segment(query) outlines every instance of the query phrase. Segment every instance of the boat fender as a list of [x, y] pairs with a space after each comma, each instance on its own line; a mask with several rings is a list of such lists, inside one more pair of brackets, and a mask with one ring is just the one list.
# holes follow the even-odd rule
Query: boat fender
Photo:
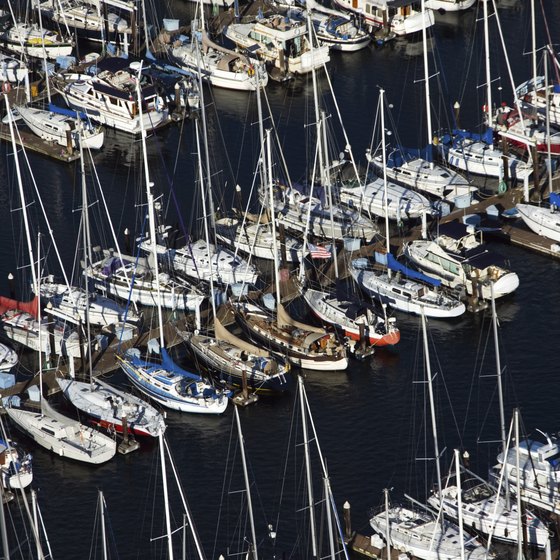
[[9, 81], [5, 81], [2, 85], [2, 92], [5, 93], [9, 93], [11, 90], [11, 85]]
[[255, 69], [254, 69], [253, 65], [250, 65], [247, 71], [247, 73], [249, 77], [253, 77], [255, 73]]
[[498, 193], [501, 194], [505, 193], [507, 190], [507, 186], [506, 182], [502, 180], [503, 181], [500, 181], [498, 188]]

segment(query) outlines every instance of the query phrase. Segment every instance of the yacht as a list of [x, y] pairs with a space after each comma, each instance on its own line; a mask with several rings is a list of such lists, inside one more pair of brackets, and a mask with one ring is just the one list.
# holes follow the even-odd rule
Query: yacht
[[519, 203], [515, 206], [524, 223], [533, 231], [538, 235], [543, 236], [560, 243], [560, 213], [558, 210], [560, 207], [560, 193], [550, 193], [550, 206], [538, 206], [527, 204]]

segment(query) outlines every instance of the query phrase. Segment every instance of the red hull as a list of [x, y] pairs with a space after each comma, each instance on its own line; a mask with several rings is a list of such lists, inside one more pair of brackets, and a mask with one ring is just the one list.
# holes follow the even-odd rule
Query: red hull
[[[93, 418], [93, 421], [96, 425], [100, 426], [109, 431], [114, 431], [120, 434], [124, 433], [123, 432], [123, 427], [121, 423], [114, 423], [103, 420]], [[144, 430], [136, 427], [132, 427], [128, 426], [128, 432], [137, 436], [153, 437], [151, 434]]]
[[[368, 341], [370, 345], [380, 347], [389, 346], [397, 344], [400, 340], [400, 332], [401, 331], [397, 330], [388, 334], [374, 337], [368, 337]], [[359, 334], [355, 333], [345, 330], [345, 335], [351, 339], [356, 341], [360, 341], [360, 337]]]

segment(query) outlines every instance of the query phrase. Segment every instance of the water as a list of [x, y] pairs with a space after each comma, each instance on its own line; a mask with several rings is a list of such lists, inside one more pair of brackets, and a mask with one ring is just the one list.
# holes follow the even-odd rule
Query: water
[[[415, 382], [425, 378], [419, 318], [396, 315], [402, 335], [400, 344], [363, 362], [352, 362], [346, 372], [330, 373], [304, 372], [308, 397], [339, 510], [346, 499], [351, 503], [354, 527], [365, 527], [369, 508], [380, 505], [383, 487], [392, 487], [395, 498], [406, 492], [421, 498], [432, 481], [432, 463], [413, 459], [431, 455], [429, 434], [426, 440], [424, 386]], [[144, 441], [140, 451], [95, 468], [65, 462], [23, 440], [34, 453], [35, 487], [55, 559], [100, 558], [99, 545], [93, 546], [97, 491], [103, 489], [118, 554], [113, 550], [111, 558], [166, 558], [164, 540], [149, 541], [164, 533], [158, 446]], [[559, 263], [513, 247], [498, 246], [522, 281], [516, 294], [498, 303], [507, 418], [515, 406], [520, 406], [526, 431], [557, 431], [556, 337], [559, 308], [556, 293], [560, 275]], [[465, 316], [452, 322], [429, 322], [432, 370], [435, 376], [442, 462], [446, 471], [454, 446], [469, 450], [472, 468], [482, 475], [494, 461], [498, 444], [478, 443], [499, 437], [495, 378], [479, 378], [495, 372], [489, 313]], [[382, 49], [370, 48], [355, 54], [333, 53], [330, 69], [333, 85], [353, 151], [361, 162], [374, 128], [379, 85], [384, 87], [393, 106], [391, 128], [403, 143], [416, 147], [426, 142], [423, 85], [422, 53], [420, 43], [399, 40]], [[216, 558], [235, 545], [238, 494], [227, 493], [242, 488], [239, 457], [230, 438], [234, 413], [231, 408], [223, 417], [209, 418], [169, 413], [167, 437], [208, 558]], [[271, 550], [266, 527], [270, 522], [278, 532], [277, 555], [295, 549], [296, 529], [296, 508], [302, 503], [301, 466], [285, 462], [294, 405], [294, 394], [266, 400], [240, 411], [253, 485], [257, 531], [262, 549]], [[439, 72], [432, 80], [434, 128], [447, 126], [451, 104], [460, 101], [462, 126], [478, 126], [483, 98], [483, 58], [480, 44], [481, 25], [475, 11], [439, 16], [429, 58], [436, 59]], [[243, 94], [216, 90], [208, 99], [208, 132], [212, 148], [211, 163], [221, 208], [231, 208], [234, 185], [239, 184], [247, 201], [258, 150], [255, 98]], [[162, 130], [148, 141], [148, 155], [152, 177], [167, 206], [171, 184], [178, 207], [170, 203], [168, 223], [190, 223], [201, 211], [193, 183], [196, 170], [194, 124], [188, 121]], [[140, 142], [108, 130], [106, 147], [94, 159], [119, 241], [126, 227], [138, 234], [144, 195], [139, 192], [142, 164]], [[80, 206], [79, 166], [60, 165], [29, 153], [30, 163], [66, 266], [74, 261]], [[302, 79], [290, 89], [273, 84], [266, 91], [293, 180], [302, 179], [312, 155], [305, 143], [314, 131], [305, 125], [313, 120], [312, 83]], [[8, 293], [7, 272], [14, 273], [22, 298], [30, 277], [24, 238], [16, 208], [20, 207], [9, 148], [2, 147], [0, 214], [3, 241], [0, 245], [0, 293]], [[528, 2], [501, 2], [500, 17], [516, 82], [530, 78], [530, 39]], [[501, 51], [493, 38], [494, 92], [496, 103], [512, 98]], [[95, 243], [111, 246], [99, 196], [91, 197]], [[173, 528], [182, 525], [179, 497], [172, 487]], [[560, 6], [550, 0], [543, 2], [551, 23], [560, 17]], [[47, 230], [35, 203], [31, 208], [33, 221], [45, 235]], [[53, 253], [43, 238], [50, 272], [58, 272]], [[283, 470], [288, 473], [284, 504], [278, 505]], [[325, 99], [334, 129], [337, 121], [333, 103]], [[227, 476], [235, 454], [234, 481]], [[539, 23], [539, 47], [544, 43], [543, 25]], [[180, 534], [176, 534], [176, 555], [180, 556]], [[111, 380], [122, 384], [123, 376], [118, 372]], [[325, 76], [318, 81], [325, 92]], [[345, 146], [338, 133], [339, 149]]]

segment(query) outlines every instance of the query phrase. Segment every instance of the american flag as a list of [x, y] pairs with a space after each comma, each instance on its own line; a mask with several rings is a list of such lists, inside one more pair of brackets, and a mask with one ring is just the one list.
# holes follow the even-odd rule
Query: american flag
[[327, 259], [331, 258], [330, 246], [327, 247], [318, 245], [309, 244], [310, 255], [312, 259]]

